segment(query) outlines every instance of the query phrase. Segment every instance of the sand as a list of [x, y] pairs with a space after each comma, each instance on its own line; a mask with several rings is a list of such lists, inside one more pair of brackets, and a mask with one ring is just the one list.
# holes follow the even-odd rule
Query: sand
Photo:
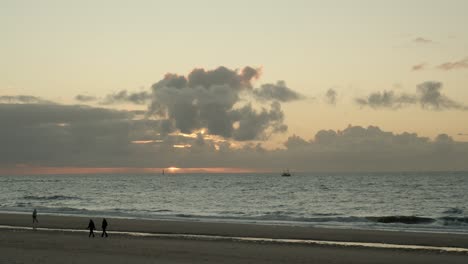
[[[85, 232], [79, 232], [21, 229], [10, 229], [0, 228], [0, 263], [155, 263], [468, 263], [468, 253], [455, 253], [433, 250], [408, 250], [365, 247], [259, 242], [242, 242], [228, 239], [216, 240], [194, 238], [190, 239], [177, 236], [171, 238], [163, 237], [146, 237], [118, 234], [114, 231], [125, 231], [167, 234], [195, 234], [225, 236], [269, 238], [305, 239], [335, 241], [383, 243], [443, 247], [468, 248], [468, 235], [381, 231], [334, 229], [264, 225], [195, 222], [118, 219], [108, 219], [110, 238], [101, 238], [99, 230], [94, 238], [89, 238]], [[39, 227], [86, 230], [89, 218], [81, 217], [47, 216], [39, 214]], [[0, 214], [0, 225], [15, 226], [31, 226], [32, 219], [30, 215], [14, 214]], [[101, 218], [94, 217], [95, 224], [100, 229]]]

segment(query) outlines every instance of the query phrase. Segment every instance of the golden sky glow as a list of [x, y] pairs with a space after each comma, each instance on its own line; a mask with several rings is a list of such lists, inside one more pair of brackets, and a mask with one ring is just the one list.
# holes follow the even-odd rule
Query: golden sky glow
[[147, 174], [145, 173], [161, 174], [164, 169], [165, 174], [178, 173], [230, 173], [247, 173], [270, 172], [272, 170], [260, 169], [230, 168], [213, 167], [207, 168], [180, 168], [176, 167], [160, 168], [133, 168], [123, 167], [101, 168], [71, 167], [39, 167], [19, 165], [11, 168], [0, 168], [0, 175], [44, 175], [51, 174], [49, 175], [57, 174], [99, 174], [103, 173], [108, 174]]
[[[424, 141], [426, 137], [434, 142], [441, 133], [457, 142], [468, 142], [468, 37], [465, 26], [468, 22], [468, 0], [403, 0], [385, 1], [367, 0], [345, 1], [293, 0], [289, 1], [241, 0], [231, 3], [213, 0], [137, 1], [109, 0], [57, 1], [7, 0], [0, 3], [0, 104], [4, 105], [1, 127], [13, 129], [4, 131], [3, 145], [14, 142], [3, 154], [4, 173], [22, 174], [31, 173], [159, 173], [162, 167], [177, 166], [174, 172], [231, 172], [236, 163], [262, 167], [249, 159], [249, 152], [256, 151], [278, 157], [278, 151], [287, 149], [285, 143], [293, 134], [303, 139], [300, 144], [305, 145], [315, 140], [316, 132], [334, 130], [339, 137], [345, 128], [377, 126], [383, 131], [397, 135], [417, 134], [415, 141]], [[247, 67], [256, 71], [247, 81], [248, 85], [232, 94], [221, 89], [216, 93], [211, 90], [191, 101], [190, 92], [172, 91], [158, 100], [153, 85], [166, 80], [167, 73], [186, 78], [196, 69], [206, 73], [221, 67], [238, 75]], [[272, 101], [257, 99], [252, 91], [258, 91], [266, 84], [282, 84], [301, 95], [300, 99], [278, 101], [274, 112]], [[213, 101], [235, 101], [203, 112], [208, 118], [191, 123], [179, 118], [201, 113], [182, 106], [199, 104], [206, 98]], [[105, 99], [120, 92], [145, 93], [147, 101], [117, 104], [105, 103]], [[149, 109], [162, 102], [168, 123], [165, 131], [154, 111], [149, 114]], [[439, 87], [421, 96], [420, 84], [439, 83]], [[389, 102], [400, 96], [413, 98], [413, 102], [403, 106]], [[40, 98], [36, 101], [13, 102], [13, 97], [20, 95]], [[265, 158], [265, 164], [281, 166], [278, 161]], [[200, 160], [215, 168], [196, 168]], [[367, 103], [374, 94], [381, 105]], [[10, 167], [20, 163], [37, 164], [23, 167]], [[331, 90], [335, 93], [332, 101], [325, 95]], [[78, 95], [85, 95], [90, 101], [79, 101]], [[234, 135], [241, 127], [245, 133]], [[6, 111], [15, 112], [12, 118]], [[50, 157], [43, 156], [50, 149]]]
[[[468, 34], [462, 25], [468, 24], [466, 1], [372, 1], [368, 0], [352, 1], [241, 1], [232, 6], [220, 1], [184, 1], [166, 2], [141, 0], [136, 3], [124, 1], [45, 1], [5, 1], [0, 4], [0, 30], [3, 40], [0, 44], [0, 70], [3, 74], [0, 80], [0, 94], [29, 94], [63, 102], [73, 102], [73, 97], [79, 93], [100, 96], [123, 89], [134, 90], [145, 90], [168, 72], [185, 73], [196, 67], [213, 68], [222, 65], [231, 68], [239, 68], [250, 65], [264, 68], [259, 82], [274, 82], [284, 80], [294, 89], [314, 99], [284, 106], [290, 133], [308, 137], [321, 129], [340, 129], [349, 124], [364, 125], [377, 125], [391, 131], [409, 131], [432, 137], [440, 133], [447, 133], [459, 140], [467, 139], [456, 134], [468, 132], [468, 128], [459, 119], [468, 120], [468, 111], [447, 111], [436, 113], [407, 109], [376, 114], [361, 110], [353, 104], [353, 98], [373, 91], [396, 88], [404, 92], [412, 92], [417, 84], [429, 80], [444, 82], [444, 92], [449, 96], [468, 103], [468, 69], [441, 70], [436, 67], [440, 64], [459, 61], [467, 57]], [[330, 88], [335, 88], [339, 94], [337, 107], [322, 105], [322, 96]], [[425, 70], [413, 71], [412, 66], [424, 63]], [[271, 141], [284, 141], [285, 135]], [[244, 5], [250, 7], [239, 12]]]

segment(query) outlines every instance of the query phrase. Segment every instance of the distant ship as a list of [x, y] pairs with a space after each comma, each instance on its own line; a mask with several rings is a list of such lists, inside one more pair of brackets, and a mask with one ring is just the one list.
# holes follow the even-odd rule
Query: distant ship
[[289, 169], [286, 169], [286, 170], [282, 172], [281, 176], [283, 177], [287, 177], [291, 176], [291, 172], [290, 174]]

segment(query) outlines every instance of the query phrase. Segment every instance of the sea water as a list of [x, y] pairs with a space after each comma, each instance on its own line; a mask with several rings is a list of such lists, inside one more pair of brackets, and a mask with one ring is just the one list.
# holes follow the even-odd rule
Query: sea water
[[395, 230], [468, 233], [468, 172], [394, 172], [392, 173], [295, 173], [290, 177], [281, 177], [279, 173], [243, 174], [140, 174], [60, 175], [0, 176], [0, 211], [13, 212], [31, 212], [35, 207], [40, 214], [96, 216], [194, 221], [212, 221], [309, 226], [342, 228], [386, 229]]

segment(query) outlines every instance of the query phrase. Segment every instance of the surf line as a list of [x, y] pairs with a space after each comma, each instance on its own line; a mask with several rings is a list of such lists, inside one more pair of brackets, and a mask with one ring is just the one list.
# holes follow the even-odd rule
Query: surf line
[[[417, 250], [458, 253], [463, 253], [468, 254], [468, 248], [450, 247], [411, 245], [392, 244], [382, 243], [360, 242], [352, 242], [332, 241], [320, 240], [298, 239], [287, 239], [269, 238], [249, 237], [224, 236], [210, 235], [184, 234], [172, 234], [152, 233], [140, 232], [118, 231], [108, 231], [109, 234], [124, 235], [138, 237], [149, 237], [162, 238], [183, 239], [200, 240], [211, 241], [223, 241], [246, 242], [274, 243], [287, 244], [313, 245], [351, 247], [359, 247], [372, 248], [389, 249], [412, 250]], [[36, 228], [36, 230], [43, 231], [77, 232], [85, 233], [89, 230], [75, 229], [47, 228]], [[32, 227], [16, 226], [0, 225], [0, 229], [21, 230], [32, 230]]]

